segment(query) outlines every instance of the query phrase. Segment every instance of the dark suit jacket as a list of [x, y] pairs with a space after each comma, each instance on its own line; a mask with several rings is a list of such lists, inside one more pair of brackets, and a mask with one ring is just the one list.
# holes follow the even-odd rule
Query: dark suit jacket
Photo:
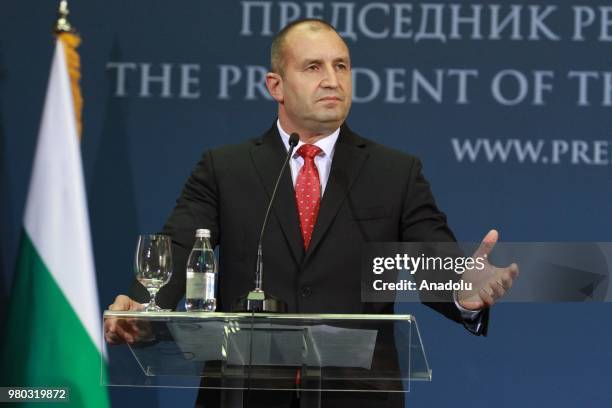
[[[343, 125], [335, 148], [330, 174], [309, 248], [304, 251], [290, 172], [286, 171], [281, 181], [263, 242], [264, 274], [264, 291], [286, 300], [290, 313], [393, 313], [393, 303], [361, 303], [361, 244], [372, 241], [385, 242], [407, 241], [447, 242], [455, 239], [447, 224], [445, 215], [438, 210], [428, 184], [421, 172], [421, 163], [417, 158], [381, 145], [361, 137]], [[163, 232], [172, 235], [175, 267], [171, 282], [158, 293], [158, 303], [164, 307], [174, 308], [185, 292], [185, 269], [186, 259], [194, 241], [196, 228], [209, 228], [212, 233], [212, 245], [220, 245], [220, 261], [218, 311], [230, 311], [232, 302], [253, 288], [257, 243], [266, 208], [286, 153], [275, 124], [264, 135], [241, 144], [222, 147], [205, 152], [189, 178]], [[464, 322], [454, 303], [431, 303], [430, 306], [456, 322]], [[479, 334], [486, 332], [486, 315]]]

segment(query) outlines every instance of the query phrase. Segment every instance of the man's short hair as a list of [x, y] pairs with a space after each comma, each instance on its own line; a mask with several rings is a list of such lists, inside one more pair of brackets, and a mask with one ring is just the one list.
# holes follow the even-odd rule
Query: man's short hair
[[336, 29], [332, 25], [325, 21], [320, 19], [307, 18], [294, 21], [284, 27], [274, 38], [271, 45], [271, 71], [277, 73], [283, 76], [284, 74], [284, 47], [287, 35], [295, 28], [300, 25], [307, 25], [308, 29], [312, 31], [327, 30], [332, 30], [341, 38]]

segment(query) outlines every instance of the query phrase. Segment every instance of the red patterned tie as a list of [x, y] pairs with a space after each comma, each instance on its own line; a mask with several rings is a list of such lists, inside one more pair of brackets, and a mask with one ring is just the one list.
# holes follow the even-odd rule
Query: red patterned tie
[[297, 150], [297, 154], [304, 158], [304, 163], [298, 174], [295, 189], [296, 199], [299, 216], [302, 235], [305, 249], [307, 249], [309, 245], [317, 218], [319, 210], [321, 194], [321, 189], [319, 176], [317, 168], [314, 162], [314, 157], [323, 151], [319, 147], [311, 144], [304, 144]]

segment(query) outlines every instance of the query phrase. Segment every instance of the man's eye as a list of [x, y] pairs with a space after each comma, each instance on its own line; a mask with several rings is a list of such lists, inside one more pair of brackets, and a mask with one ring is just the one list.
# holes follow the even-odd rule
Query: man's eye
[[337, 69], [342, 70], [346, 70], [348, 68], [347, 65], [343, 64], [338, 64], [337, 67]]
[[307, 67], [306, 70], [309, 71], [316, 71], [318, 67], [315, 65], [311, 65]]

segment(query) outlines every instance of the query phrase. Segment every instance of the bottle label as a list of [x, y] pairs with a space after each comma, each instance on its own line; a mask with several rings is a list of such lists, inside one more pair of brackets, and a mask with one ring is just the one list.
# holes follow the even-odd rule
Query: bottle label
[[207, 290], [206, 285], [207, 281], [205, 273], [196, 273], [187, 271], [186, 279], [186, 298], [191, 299], [205, 298], [205, 295]]
[[207, 300], [215, 299], [215, 282], [216, 274], [212, 272], [206, 272], [204, 274], [205, 298]]

